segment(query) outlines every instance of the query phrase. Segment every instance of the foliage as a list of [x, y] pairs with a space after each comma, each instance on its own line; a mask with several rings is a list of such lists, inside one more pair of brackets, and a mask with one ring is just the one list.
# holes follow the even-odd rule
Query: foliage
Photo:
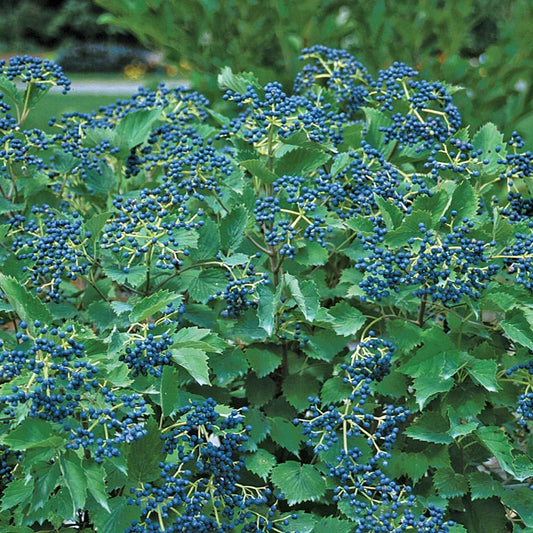
[[1, 65], [2, 117], [0, 328], [1, 478], [0, 527], [6, 531], [231, 531], [399, 531], [448, 532], [525, 531], [533, 526], [532, 398], [532, 156], [517, 133], [507, 140], [491, 122], [474, 132], [462, 120], [447, 85], [422, 80], [412, 68], [400, 63], [373, 74], [346, 52], [318, 46], [304, 51], [305, 62], [288, 97], [276, 81], [261, 86], [252, 74], [220, 73], [225, 101], [238, 109], [231, 118], [214, 111], [199, 93], [160, 86], [89, 114], [73, 113], [51, 120], [55, 133], [23, 129], [31, 107], [55, 84], [68, 91], [68, 81], [54, 64], [23, 56]]
[[275, 1], [262, 3], [239, 0], [220, 2], [212, 1], [94, 0], [108, 12], [102, 19], [113, 27], [127, 30], [146, 45], [165, 52], [169, 61], [182, 68], [183, 73], [191, 78], [194, 87], [211, 96], [216, 97], [216, 75], [224, 65], [235, 71], [254, 71], [262, 84], [277, 78], [288, 91], [299, 68], [297, 58], [301, 48], [317, 44], [346, 49], [368, 68], [374, 71], [390, 66], [395, 60], [415, 66], [427, 79], [443, 79], [466, 88], [468, 94], [458, 96], [467, 123], [476, 128], [491, 119], [508, 134], [517, 129], [530, 145], [532, 85], [531, 21], [533, 6], [529, 0], [418, 0], [414, 2], [387, 0], [345, 2], [338, 0]]

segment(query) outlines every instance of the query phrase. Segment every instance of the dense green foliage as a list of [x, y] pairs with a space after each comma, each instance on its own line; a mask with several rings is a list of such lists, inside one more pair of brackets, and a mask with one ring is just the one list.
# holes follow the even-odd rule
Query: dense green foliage
[[228, 64], [234, 71], [253, 71], [263, 84], [276, 78], [289, 90], [298, 68], [297, 58], [301, 48], [315, 44], [347, 49], [361, 62], [374, 71], [387, 67], [395, 60], [415, 66], [426, 79], [443, 79], [468, 89], [468, 94], [458, 96], [463, 113], [469, 124], [476, 128], [491, 119], [508, 134], [517, 129], [533, 145], [529, 133], [533, 119], [530, 103], [533, 98], [532, 76], [533, 52], [531, 47], [533, 6], [529, 0], [417, 0], [413, 2], [400, 2], [393, 0], [359, 1], [323, 0], [257, 2], [245, 0], [215, 1], [94, 0], [110, 13], [102, 18], [114, 27], [126, 29], [146, 45], [165, 52], [169, 61], [182, 66], [184, 73], [192, 78], [194, 87], [211, 96], [216, 96], [216, 77], [220, 68]]
[[[531, 234], [533, 156], [516, 133], [508, 141], [491, 122], [476, 131], [463, 123], [446, 84], [425, 81], [404, 63], [371, 73], [346, 52], [318, 47], [308, 50], [290, 97], [275, 82], [262, 86], [253, 75], [223, 70], [218, 78], [226, 103], [236, 106], [230, 118], [214, 111], [200, 94], [178, 89], [147, 90], [90, 114], [74, 113], [52, 121], [57, 133], [23, 129], [32, 107], [54, 84], [68, 90], [68, 82], [56, 65], [25, 57], [0, 66], [0, 240], [0, 369], [0, 530], [22, 533], [76, 529], [101, 533], [263, 531], [315, 533], [392, 531], [493, 533], [524, 532], [533, 527], [532, 338], [533, 241]], [[20, 93], [14, 81], [26, 83]]]

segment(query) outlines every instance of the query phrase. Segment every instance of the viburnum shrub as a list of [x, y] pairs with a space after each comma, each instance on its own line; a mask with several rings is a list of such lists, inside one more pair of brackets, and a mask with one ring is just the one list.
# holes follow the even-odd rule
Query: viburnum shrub
[[51, 133], [23, 128], [31, 106], [55, 84], [68, 90], [68, 81], [53, 63], [22, 56], [0, 66], [1, 318], [0, 527], [2, 531], [195, 532], [521, 532], [533, 528], [533, 357], [533, 235], [533, 157], [517, 134], [507, 141], [491, 123], [472, 133], [462, 121], [447, 84], [422, 80], [412, 68], [398, 63], [372, 74], [346, 52], [318, 46], [303, 51], [303, 67], [290, 92], [274, 81], [261, 88], [252, 75], [223, 70], [218, 80], [235, 112], [228, 117], [211, 110], [204, 96], [182, 89], [141, 90], [131, 98], [88, 114], [70, 113], [50, 121]]

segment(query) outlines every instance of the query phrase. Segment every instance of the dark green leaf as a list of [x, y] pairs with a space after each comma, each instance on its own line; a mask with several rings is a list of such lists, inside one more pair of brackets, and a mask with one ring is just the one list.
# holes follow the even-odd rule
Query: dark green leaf
[[301, 442], [304, 440], [300, 427], [294, 425], [291, 421], [281, 417], [268, 417], [271, 429], [270, 432], [270, 436], [273, 441], [293, 454], [298, 455]]
[[191, 275], [187, 289], [191, 297], [195, 301], [200, 302], [205, 304], [208, 301], [209, 297], [215, 295], [218, 290], [223, 290], [227, 283], [226, 277], [222, 271], [217, 269], [204, 269], [199, 272], [197, 271], [188, 271], [179, 277], [182, 278], [186, 275]]
[[227, 254], [236, 250], [244, 238], [246, 228], [248, 219], [248, 213], [244, 206], [238, 206], [222, 219], [220, 225], [220, 232], [222, 248]]
[[260, 477], [265, 480], [267, 479], [270, 472], [277, 462], [275, 456], [263, 449], [259, 449], [255, 452], [246, 456], [245, 463], [246, 461], [246, 468]]
[[130, 313], [129, 318], [132, 323], [144, 321], [166, 307], [170, 303], [181, 299], [181, 296], [170, 291], [162, 290], [142, 299], [135, 305]]
[[[459, 221], [466, 217], [467, 218], [471, 219], [476, 215], [479, 204], [479, 197], [472, 185], [467, 181], [463, 181], [454, 189], [449, 207], [446, 213], [447, 218]], [[453, 218], [450, 213], [453, 210], [457, 211], [457, 215]]]
[[272, 335], [275, 326], [276, 316], [276, 298], [274, 293], [268, 286], [260, 285], [256, 291], [259, 297], [257, 309], [257, 314], [260, 327], [264, 329], [268, 336]]
[[131, 526], [131, 521], [139, 519], [141, 512], [141, 507], [136, 505], [128, 505], [126, 496], [118, 496], [109, 500], [108, 503], [110, 511], [109, 512], [102, 508], [99, 509], [95, 512], [91, 513], [91, 518], [99, 533], [116, 533], [120, 531], [124, 531]]
[[501, 428], [494, 426], [485, 426], [479, 428], [476, 433], [482, 443], [498, 461], [503, 470], [513, 474], [513, 463], [512, 446], [508, 437], [502, 430]]
[[103, 268], [105, 274], [112, 280], [120, 284], [129, 284], [133, 287], [136, 288], [146, 280], [146, 274], [147, 270], [145, 266], [133, 266], [128, 268], [109, 264]]
[[341, 518], [333, 517], [325, 517], [319, 520], [313, 529], [313, 533], [353, 533], [354, 523], [350, 521], [339, 519]]
[[432, 220], [431, 213], [427, 211], [414, 211], [405, 217], [402, 223], [395, 229], [387, 233], [385, 237], [385, 242], [392, 247], [406, 246], [410, 238], [422, 235], [420, 234], [419, 224], [422, 223], [429, 229], [432, 225]]
[[246, 357], [250, 365], [250, 367], [256, 374], [260, 378], [264, 377], [271, 373], [282, 364], [282, 359], [281, 355], [265, 348], [259, 347], [253, 347], [246, 350]]
[[471, 502], [467, 502], [465, 512], [461, 514], [468, 533], [487, 533], [487, 524], [495, 532], [507, 532], [507, 521], [505, 513], [505, 509], [498, 498], [489, 498], [491, 499], [476, 500]]
[[445, 498], [452, 498], [463, 495], [468, 491], [468, 485], [465, 477], [462, 475], [455, 472], [450, 468], [440, 468], [434, 474], [433, 481], [439, 495]]
[[110, 512], [108, 501], [109, 497], [106, 491], [105, 475], [105, 471], [103, 467], [93, 462], [86, 462], [83, 464], [83, 468], [87, 481], [87, 485], [88, 491], [98, 504], [106, 511]]
[[298, 279], [287, 273], [284, 276], [285, 285], [296, 302], [297, 306], [304, 315], [307, 320], [312, 321], [317, 313], [319, 305], [319, 299], [318, 290], [315, 283], [311, 280], [299, 282]]
[[499, 323], [506, 334], [512, 341], [533, 350], [533, 335], [532, 328], [522, 310], [516, 309], [506, 315], [505, 319], [500, 321]]
[[417, 440], [443, 444], [450, 444], [454, 439], [448, 434], [449, 426], [447, 422], [440, 414], [433, 412], [427, 412], [422, 414], [405, 430], [405, 434]]
[[204, 350], [196, 348], [181, 347], [171, 349], [172, 359], [180, 366], [186, 369], [195, 380], [195, 381], [201, 385], [209, 385], [210, 383], [209, 376], [208, 357]]
[[502, 492], [501, 497], [502, 502], [510, 509], [518, 513], [528, 528], [533, 528], [533, 492], [530, 487], [518, 487], [513, 489], [506, 489]]
[[23, 506], [31, 501], [34, 481], [31, 476], [25, 479], [16, 479], [8, 483], [3, 492], [1, 509], [4, 511], [16, 507], [22, 508]]
[[390, 230], [397, 228], [401, 223], [404, 217], [404, 213], [390, 200], [386, 200], [380, 196], [374, 194], [374, 199], [379, 209], [387, 228]]
[[72, 452], [68, 452], [64, 455], [59, 455], [59, 463], [64, 485], [67, 489], [71, 497], [74, 506], [72, 515], [73, 517], [78, 509], [84, 509], [87, 493], [87, 479], [84, 470], [78, 457]]
[[494, 392], [500, 389], [496, 376], [498, 369], [497, 361], [491, 360], [477, 360], [466, 368], [468, 372], [474, 382], [482, 386], [487, 390], [491, 392]]
[[157, 464], [164, 460], [163, 447], [163, 442], [161, 438], [161, 432], [158, 428], [155, 420], [150, 418], [145, 426], [147, 433], [139, 439], [129, 443], [127, 450], [127, 462], [128, 476], [134, 486], [141, 482], [152, 482], [160, 477], [161, 471]]
[[267, 403], [274, 397], [276, 390], [276, 384], [270, 377], [258, 378], [255, 374], [251, 373], [247, 378], [246, 383], [246, 397], [249, 401], [251, 405], [261, 406]]
[[282, 389], [285, 397], [290, 405], [294, 407], [298, 410], [305, 410], [309, 405], [308, 397], [317, 397], [319, 391], [320, 383], [312, 376], [304, 374], [294, 374], [288, 376], [284, 379]]
[[240, 165], [250, 172], [251, 176], [257, 177], [262, 184], [270, 184], [274, 182], [278, 177], [276, 174], [269, 170], [265, 164], [258, 159], [242, 161], [241, 160]]
[[155, 122], [159, 119], [162, 113], [162, 109], [141, 109], [125, 115], [117, 126], [115, 130], [119, 138], [126, 141], [127, 149], [130, 150], [136, 146], [145, 142], [148, 138]]
[[51, 422], [39, 419], [28, 419], [24, 420], [10, 432], [0, 437], [0, 441], [13, 449], [22, 451], [35, 448], [58, 448], [66, 443], [66, 439], [56, 428]]
[[334, 331], [338, 334], [344, 336], [353, 336], [357, 334], [366, 321], [366, 317], [364, 317], [362, 312], [345, 301], [341, 301], [327, 311], [333, 318], [332, 323]]
[[234, 348], [229, 350], [228, 350], [219, 355], [214, 355], [210, 356], [209, 364], [216, 377], [217, 386], [225, 386], [232, 382], [236, 378], [244, 376], [249, 370], [249, 364], [243, 352], [240, 348]]
[[281, 176], [283, 175], [294, 176], [304, 176], [314, 171], [319, 167], [326, 163], [330, 158], [328, 154], [322, 151], [303, 148], [297, 148], [282, 156], [276, 163], [276, 173]]
[[470, 488], [472, 500], [483, 499], [489, 498], [495, 496], [500, 496], [502, 492], [502, 484], [488, 474], [481, 472], [473, 472], [468, 475], [468, 481]]
[[[481, 161], [487, 161], [487, 163], [483, 163], [482, 173], [491, 175], [501, 172], [501, 166], [498, 162], [501, 158], [505, 159], [506, 147], [503, 134], [499, 132], [497, 126], [490, 122], [480, 128], [474, 135], [472, 139], [472, 143], [476, 149], [484, 150], [480, 157]], [[498, 148], [498, 153], [495, 149]]]
[[319, 471], [315, 469], [312, 465], [303, 464], [293, 461], [289, 461], [275, 467], [270, 475], [273, 483], [284, 495], [287, 500], [289, 505], [292, 505], [306, 501], [315, 501], [325, 494], [325, 481]]
[[323, 384], [320, 395], [321, 401], [325, 404], [338, 403], [348, 398], [352, 391], [352, 387], [349, 384], [344, 382], [342, 377], [332, 377]]

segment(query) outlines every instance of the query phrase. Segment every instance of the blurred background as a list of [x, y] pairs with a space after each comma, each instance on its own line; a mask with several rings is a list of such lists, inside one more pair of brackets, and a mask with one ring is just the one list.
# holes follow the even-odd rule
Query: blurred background
[[[289, 92], [298, 67], [298, 56], [302, 48], [316, 44], [348, 49], [373, 74], [397, 60], [416, 67], [423, 77], [464, 87], [453, 96], [466, 122], [475, 128], [487, 121], [495, 122], [508, 136], [515, 129], [522, 135], [531, 149], [533, 142], [533, 0], [372, 0], [128, 0], [0, 0], [3, 15], [0, 19], [0, 55], [4, 58], [23, 53], [38, 55], [56, 60], [79, 89], [70, 96], [51, 95], [45, 102], [47, 115], [74, 110], [85, 111], [132, 93], [138, 85], [155, 85], [162, 80], [191, 85], [216, 102], [219, 96], [216, 79], [219, 70], [227, 64], [235, 71], [254, 71], [263, 83], [278, 79]], [[82, 92], [91, 82], [101, 89]]]

